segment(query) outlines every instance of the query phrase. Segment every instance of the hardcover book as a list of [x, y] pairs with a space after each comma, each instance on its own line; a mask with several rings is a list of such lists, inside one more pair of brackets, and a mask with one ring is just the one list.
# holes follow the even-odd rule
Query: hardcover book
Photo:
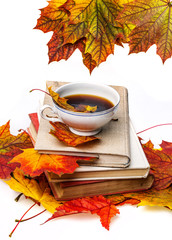
[[[129, 124], [128, 101], [128, 92], [126, 88], [122, 86], [110, 86], [117, 90], [120, 96], [120, 103], [115, 117], [117, 121], [112, 120], [107, 124], [103, 128], [101, 132], [96, 135], [101, 140], [81, 145], [77, 147], [70, 147], [61, 142], [54, 137], [49, 132], [52, 127], [48, 121], [41, 118], [37, 137], [35, 146], [35, 150], [38, 150], [39, 153], [54, 154], [66, 155], [85, 156], [94, 157], [98, 159], [90, 164], [93, 166], [104, 167], [128, 167], [130, 163], [130, 154], [129, 131]], [[53, 82], [47, 81], [47, 86], [52, 86], [53, 90], [57, 89], [61, 85], [67, 83], [57, 82]], [[52, 99], [49, 95], [45, 94], [44, 104], [53, 105]]]
[[[125, 168], [105, 168], [107, 167], [82, 166], [78, 167], [73, 174], [64, 174], [60, 177], [54, 173], [46, 172], [45, 173], [54, 196], [58, 200], [65, 200], [88, 196], [101, 195], [99, 194], [106, 195], [127, 192], [139, 191], [149, 189], [152, 185], [154, 180], [152, 175], [149, 175], [149, 164], [146, 158], [140, 143], [130, 120], [130, 137], [131, 159], [131, 163], [129, 167]], [[34, 142], [36, 140], [37, 132], [35, 128], [34, 120], [35, 119], [31, 118], [31, 124], [28, 130]]]
[[115, 168], [103, 167], [85, 166], [81, 166], [77, 168], [73, 174], [64, 174], [60, 177], [52, 172], [46, 172], [49, 182], [58, 182], [71, 181], [92, 180], [124, 179], [139, 178], [145, 178], [148, 176], [150, 167], [139, 140], [136, 134], [133, 126], [130, 119], [130, 143], [131, 157], [131, 161], [130, 165], [126, 168]]
[[53, 193], [54, 197], [58, 200], [66, 200], [83, 197], [99, 195], [108, 195], [127, 192], [139, 191], [148, 189], [152, 186], [153, 182], [154, 179], [152, 175], [148, 175], [148, 177], [146, 178], [134, 179], [118, 179], [114, 180], [92, 181], [70, 182], [63, 182], [59, 183], [49, 182], [49, 184]]
[[[67, 182], [72, 181], [70, 182], [88, 181], [92, 180], [92, 181], [119, 179], [143, 178], [147, 178], [149, 171], [150, 167], [145, 155], [138, 138], [136, 134], [130, 119], [130, 139], [131, 159], [131, 163], [129, 167], [125, 168], [113, 168], [103, 167], [85, 166], [81, 166], [77, 168], [73, 174], [64, 174], [60, 177], [57, 175], [53, 173], [46, 172], [46, 175], [50, 183], [51, 182]], [[31, 123], [29, 128], [28, 130], [33, 140], [33, 144], [35, 142], [37, 134], [37, 132], [34, 126], [33, 119], [31, 119]]]

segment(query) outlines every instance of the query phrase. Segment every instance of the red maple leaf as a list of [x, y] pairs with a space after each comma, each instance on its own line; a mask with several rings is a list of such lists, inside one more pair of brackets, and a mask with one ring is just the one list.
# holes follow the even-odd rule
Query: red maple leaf
[[10, 122], [9, 120], [6, 124], [0, 127], [0, 178], [5, 179], [10, 177], [11, 172], [13, 172], [15, 168], [20, 166], [20, 164], [18, 163], [9, 163], [9, 161], [19, 154], [22, 153], [22, 149], [25, 149], [29, 147], [32, 147], [32, 143], [30, 138], [28, 134], [25, 132], [23, 132], [15, 136], [10, 133]]
[[61, 206], [57, 208], [55, 212], [52, 216], [52, 217], [47, 220], [46, 222], [51, 220], [62, 216], [80, 213], [85, 213], [90, 212], [93, 214], [95, 213], [100, 216], [100, 219], [102, 226], [109, 230], [109, 226], [111, 218], [117, 214], [119, 214], [119, 211], [110, 199], [107, 199], [100, 195], [101, 196], [89, 197], [81, 198], [73, 200], [66, 202]]
[[150, 173], [154, 175], [155, 180], [154, 181], [153, 187], [157, 189], [157, 190], [164, 189], [170, 186], [172, 182], [172, 143], [170, 143], [163, 141], [161, 145], [161, 149], [154, 149], [153, 145], [151, 141], [148, 141], [146, 144], [142, 144], [143, 149], [150, 164]]

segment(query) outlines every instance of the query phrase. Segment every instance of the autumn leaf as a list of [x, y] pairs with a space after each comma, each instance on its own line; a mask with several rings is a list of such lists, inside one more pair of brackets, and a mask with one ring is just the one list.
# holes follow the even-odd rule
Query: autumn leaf
[[66, 145], [74, 147], [84, 143], [89, 142], [94, 140], [98, 140], [98, 138], [93, 136], [80, 136], [75, 134], [70, 131], [67, 125], [60, 122], [50, 122], [50, 124], [56, 129], [54, 130], [50, 129], [50, 134], [51, 134], [57, 138], [59, 140], [66, 144]]
[[136, 0], [124, 6], [123, 12], [119, 16], [117, 20], [123, 24], [127, 22], [135, 24], [136, 26], [132, 31], [129, 36], [130, 41], [129, 42], [130, 49], [130, 53], [146, 52], [153, 44], [157, 44], [157, 53], [161, 58], [164, 64], [167, 59], [171, 57], [172, 53], [172, 2], [169, 0], [145, 0], [147, 1], [141, 0]]
[[9, 163], [10, 160], [17, 155], [21, 153], [22, 153], [23, 150], [21, 149], [25, 149], [33, 146], [31, 140], [29, 136], [26, 132], [23, 132], [15, 136], [10, 133], [10, 122], [9, 120], [6, 124], [0, 127], [0, 178], [5, 179], [10, 178], [11, 171], [12, 173], [16, 167], [20, 167], [18, 163]]
[[125, 43], [129, 43], [130, 49], [130, 53], [146, 52], [153, 44], [157, 44], [157, 53], [161, 58], [164, 63], [172, 54], [172, 12], [171, 10], [172, 4], [170, 0], [118, 0], [72, 0], [62, 1], [51, 0], [46, 8], [41, 9], [41, 15], [37, 22], [35, 29], [39, 29], [46, 33], [53, 30], [53, 35], [48, 44], [49, 52], [49, 63], [53, 61], [59, 61], [63, 59], [67, 60], [73, 53], [77, 49], [79, 49], [78, 42], [84, 40], [84, 47], [81, 51], [84, 65], [88, 68], [90, 72], [101, 63], [105, 61], [109, 55], [114, 53], [114, 48], [115, 44], [121, 46]]
[[135, 198], [127, 197], [129, 198], [125, 197], [125, 194], [117, 194], [115, 195], [111, 195], [105, 197], [108, 199], [110, 199], [115, 206], [121, 206], [126, 204], [135, 205], [139, 204], [140, 202], [141, 201]]
[[41, 10], [41, 17], [38, 19], [37, 24], [35, 27], [35, 29], [39, 29], [43, 31], [45, 33], [52, 31], [59, 31], [61, 28], [68, 20], [70, 12], [69, 11], [72, 7], [74, 3], [74, 1], [73, 0], [69, 0], [65, 1], [66, 0], [62, 0], [56, 1], [58, 0], [52, 0], [54, 1], [49, 1], [49, 5]]
[[64, 155], [46, 154], [39, 154], [38, 151], [37, 151], [32, 148], [31, 149], [27, 149], [23, 151], [24, 152], [20, 154], [13, 158], [10, 162], [11, 163], [19, 163], [20, 165], [20, 169], [24, 171], [25, 175], [29, 175], [32, 177], [38, 176], [44, 172], [45, 171], [53, 172], [54, 173], [59, 175], [60, 176], [65, 173], [73, 173], [75, 169], [79, 166], [76, 162], [80, 160], [87, 161], [94, 159], [90, 157], [66, 156]]
[[50, 95], [57, 104], [61, 107], [67, 110], [74, 111], [74, 107], [66, 102], [69, 100], [63, 97], [60, 97], [58, 93], [54, 92], [52, 89], [52, 87], [49, 87], [48, 90], [50, 94]]
[[[18, 167], [21, 165], [17, 163], [7, 163], [14, 157], [12, 156], [11, 157], [4, 155], [0, 155], [0, 178], [3, 179], [7, 179], [11, 177], [10, 173], [11, 174], [16, 168], [17, 167]], [[13, 156], [13, 154], [16, 155], [21, 153], [19, 150], [18, 152], [14, 151], [16, 152], [12, 154]]]
[[91, 198], [89, 197], [82, 198], [69, 201], [66, 202], [62, 205], [58, 207], [52, 217], [47, 220], [48, 221], [62, 216], [74, 214], [79, 213], [83, 213], [92, 212], [90, 213], [99, 215], [102, 226], [109, 230], [109, 226], [111, 218], [117, 214], [119, 214], [119, 211], [113, 203], [109, 200], [100, 195], [101, 196], [96, 197], [96, 196]]
[[134, 201], [139, 206], [143, 206], [147, 205], [152, 206], [158, 206], [167, 207], [171, 209], [172, 209], [172, 200], [171, 202], [172, 196], [172, 168], [171, 170], [172, 164], [172, 143], [167, 142], [163, 141], [160, 145], [161, 149], [154, 149], [154, 146], [151, 141], [146, 142], [148, 143], [142, 144], [143, 149], [150, 164], [150, 173], [154, 175], [154, 182], [152, 187], [148, 190], [130, 193], [126, 193], [118, 195], [109, 196], [108, 198], [112, 200], [115, 205], [122, 205], [126, 203], [126, 201], [129, 202]]
[[74, 5], [70, 12], [71, 13], [70, 17], [70, 21], [68, 27], [64, 31], [65, 41], [70, 41], [76, 42], [76, 34], [78, 38], [86, 37], [86, 42], [85, 53], [91, 54], [92, 58], [98, 65], [102, 62], [105, 61], [108, 55], [114, 52], [114, 46], [115, 42], [118, 38], [123, 37], [123, 30], [120, 24], [115, 20], [122, 7], [118, 5], [118, 1], [112, 0], [104, 0], [106, 1], [101, 0], [97, 1], [98, 0], [86, 0], [84, 1], [76, 0]]
[[[172, 209], [172, 200], [171, 202], [172, 196], [172, 187], [170, 187], [159, 191], [154, 188], [152, 188], [149, 190], [137, 192], [129, 193], [125, 193], [121, 196], [126, 199], [127, 199], [127, 201], [134, 199], [134, 200], [138, 206], [154, 206], [167, 207], [170, 209]], [[115, 201], [116, 203], [116, 197], [119, 199], [119, 196], [114, 196], [116, 195], [110, 197], [111, 201]], [[119, 204], [121, 203], [117, 204], [115, 205], [121, 205]], [[137, 201], [139, 201], [138, 205], [137, 202]], [[123, 200], [124, 202], [125, 204], [125, 200]]]
[[55, 200], [56, 199], [52, 196], [51, 191], [46, 180], [44, 176], [42, 176], [38, 179], [37, 180], [30, 178], [26, 177], [20, 169], [16, 168], [14, 172], [13, 173], [13, 177], [9, 180], [4, 182], [9, 185], [12, 190], [22, 193], [27, 197], [31, 198], [32, 199], [36, 202], [39, 202], [43, 207], [49, 211], [49, 212], [54, 213], [55, 209], [61, 205], [61, 203]]
[[59, 32], [54, 32], [51, 39], [50, 40], [47, 45], [48, 45], [49, 50], [48, 54], [49, 58], [49, 63], [53, 62], [54, 61], [59, 61], [63, 59], [67, 60], [74, 52], [77, 48], [77, 42], [73, 44], [72, 43], [64, 44], [63, 43], [63, 38], [59, 36]]
[[106, 60], [109, 55], [114, 53], [114, 45], [116, 44], [122, 46], [122, 42], [125, 34], [122, 25], [116, 21], [116, 17], [123, 8], [122, 5], [122, 0], [118, 5], [118, 1], [114, 0], [82, 0], [84, 1], [77, 0], [59, 1], [51, 0], [48, 6], [42, 9], [41, 10], [41, 15], [37, 22], [35, 29], [39, 29], [45, 32], [54, 31], [52, 38], [48, 43], [49, 51], [49, 62], [56, 61], [63, 59], [68, 59], [77, 48], [79, 49], [78, 42], [84, 40], [85, 47], [82, 50], [83, 61], [86, 67], [91, 71], [102, 62]]
[[153, 186], [158, 190], [164, 189], [168, 187], [172, 184], [172, 143], [170, 143], [163, 141], [161, 145], [161, 149], [154, 149], [151, 141], [148, 141], [146, 144], [142, 144], [143, 149], [150, 164], [150, 173], [153, 174], [155, 179], [154, 182]]
[[81, 104], [75, 107], [69, 104], [68, 103], [68, 99], [64, 97], [60, 97], [58, 93], [53, 91], [52, 88], [53, 87], [48, 87], [48, 90], [50, 95], [55, 102], [57, 104], [62, 108], [70, 111], [79, 112], [83, 112], [88, 113], [95, 112], [97, 110], [97, 106], [92, 106]]
[[161, 151], [163, 151], [164, 154], [169, 154], [167, 155], [172, 156], [172, 143], [170, 142], [162, 141], [161, 145], [160, 143]]

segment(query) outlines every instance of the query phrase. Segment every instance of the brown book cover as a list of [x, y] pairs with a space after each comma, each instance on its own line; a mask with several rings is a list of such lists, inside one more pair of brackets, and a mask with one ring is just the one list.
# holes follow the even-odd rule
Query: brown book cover
[[[102, 131], [95, 136], [99, 137], [101, 140], [99, 141], [91, 142], [84, 145], [84, 144], [77, 147], [68, 147], [63, 143], [59, 141], [53, 136], [49, 132], [52, 127], [49, 122], [41, 118], [36, 142], [35, 146], [35, 150], [38, 150], [39, 153], [55, 154], [66, 155], [91, 156], [98, 158], [95, 162], [89, 163], [93, 166], [112, 167], [125, 167], [129, 166], [130, 162], [130, 154], [129, 131], [129, 125], [128, 102], [128, 92], [126, 88], [122, 86], [110, 86], [117, 90], [120, 96], [120, 103], [118, 109], [116, 113], [116, 117], [119, 121], [110, 121], [107, 125], [103, 127]], [[58, 82], [53, 82], [47, 81], [47, 86], [52, 86], [54, 90], [60, 86], [66, 83]], [[45, 94], [44, 104], [53, 105], [51, 97]]]
[[78, 198], [83, 197], [99, 195], [108, 195], [127, 192], [139, 191], [148, 189], [152, 186], [153, 182], [154, 179], [152, 175], [148, 175], [148, 177], [146, 178], [134, 179], [121, 179], [101, 181], [90, 181], [85, 182], [85, 181], [73, 184], [70, 184], [71, 182], [67, 183], [69, 184], [62, 183], [55, 183], [49, 182], [52, 191], [54, 196], [57, 200], [66, 200]]

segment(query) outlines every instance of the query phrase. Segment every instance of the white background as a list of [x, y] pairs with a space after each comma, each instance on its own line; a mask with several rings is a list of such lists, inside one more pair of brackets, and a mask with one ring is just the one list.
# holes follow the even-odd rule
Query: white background
[[[171, 75], [172, 63], [172, 59], [167, 60], [163, 66], [160, 58], [156, 53], [156, 47], [154, 46], [149, 49], [147, 53], [143, 53], [128, 55], [129, 50], [127, 44], [124, 48], [120, 47], [115, 47], [115, 54], [108, 57], [107, 61], [94, 70], [91, 77], [87, 68], [83, 65], [81, 54], [77, 50], [68, 61], [54, 62], [48, 65], [48, 49], [46, 45], [51, 37], [52, 33], [45, 34], [38, 30], [33, 30], [40, 13], [39, 9], [45, 7], [47, 4], [45, 0], [31, 0], [27, 1], [17, 0], [9, 0], [7, 1], [1, 1], [0, 28], [1, 32], [0, 43], [0, 79], [1, 83], [0, 88], [0, 125], [5, 124], [10, 118], [11, 122], [11, 133], [18, 134], [17, 130], [22, 128], [26, 129], [29, 125], [28, 113], [35, 112], [39, 106], [39, 100], [43, 98], [43, 94], [39, 92], [28, 93], [33, 88], [38, 88], [45, 89], [45, 80], [60, 81], [84, 81], [118, 85], [122, 85], [128, 88], [129, 94], [129, 98], [130, 116], [137, 132], [157, 124], [172, 122], [172, 79]], [[101, 225], [99, 219], [96, 215], [84, 214], [64, 217], [50, 222], [44, 225], [40, 225], [51, 215], [47, 212], [32, 220], [20, 224], [13, 236], [12, 239], [17, 240], [41, 239], [44, 240], [49, 238], [62, 240], [73, 239], [100, 239], [117, 240], [130, 239], [134, 240], [139, 239], [168, 239], [171, 235], [171, 223], [172, 218], [171, 211], [167, 209], [159, 207], [142, 207], [124, 206], [120, 208], [120, 215], [114, 217], [110, 225], [110, 231], [105, 230]], [[3, 181], [0, 181], [0, 239], [5, 240], [9, 239], [8, 235], [15, 225], [14, 219], [19, 219], [22, 215], [33, 203], [29, 200], [25, 200], [23, 196], [17, 204], [14, 199], [18, 194], [10, 189]], [[139, 135], [146, 141], [151, 139], [155, 145], [161, 143], [161, 140], [172, 141], [172, 126], [162, 126], [164, 127], [155, 128]], [[42, 207], [35, 206], [26, 217], [32, 216], [42, 210]]]

